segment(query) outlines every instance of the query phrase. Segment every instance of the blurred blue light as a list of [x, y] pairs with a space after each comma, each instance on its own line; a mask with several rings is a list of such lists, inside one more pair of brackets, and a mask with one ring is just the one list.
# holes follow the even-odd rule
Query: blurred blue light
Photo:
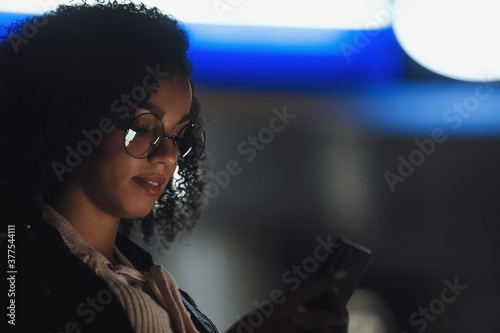
[[193, 45], [190, 54], [194, 64], [194, 80], [207, 85], [237, 88], [271, 89], [326, 90], [347, 84], [372, 84], [378, 82], [402, 80], [404, 55], [397, 42], [391, 29], [364, 32], [360, 31], [288, 28], [275, 28], [236, 26], [211, 26], [191, 24], [187, 28]]
[[392, 85], [366, 89], [344, 94], [343, 98], [352, 100], [352, 108], [357, 111], [351, 114], [348, 109], [343, 111], [346, 124], [366, 130], [385, 135], [412, 137], [430, 137], [433, 130], [442, 129], [449, 138], [500, 138], [500, 85], [492, 83], [487, 84], [458, 82], [454, 84], [432, 83], [406, 84]]
[[[444, 89], [426, 85], [409, 88], [404, 83], [404, 66], [406, 57], [396, 40], [392, 29], [373, 31], [347, 31], [319, 29], [276, 28], [190, 24], [186, 26], [192, 45], [189, 55], [194, 66], [193, 79], [197, 86], [262, 90], [267, 89], [339, 93], [349, 100], [349, 109], [344, 117], [349, 123], [382, 133], [393, 135], [429, 135], [434, 128], [443, 128], [448, 135], [475, 137], [500, 136], [500, 86], [487, 98], [470, 117], [462, 119], [460, 125], [453, 129], [454, 122], [444, 120], [443, 115], [452, 107], [474, 93], [475, 85], [462, 84]], [[8, 25], [12, 20], [25, 18], [27, 14], [0, 13], [0, 25]], [[346, 47], [355, 52], [346, 54]]]
[[19, 14], [3, 12], [0, 12], [0, 35], [2, 35], [6, 34], [6, 30], [5, 27], [11, 24], [12, 21], [22, 19], [29, 16], [25, 14]]
[[241, 26], [211, 25], [189, 24], [186, 28], [190, 35], [192, 43], [201, 49], [208, 48], [212, 48], [214, 44], [219, 48], [226, 48], [230, 50], [244, 50], [249, 51], [258, 48], [268, 48], [275, 51], [288, 51], [309, 53], [322, 52], [326, 50], [332, 51], [332, 48], [327, 48], [327, 46], [335, 45], [347, 35], [349, 31], [339, 30], [288, 28], [273, 28]]
[[[185, 27], [188, 32], [192, 47], [189, 54], [194, 66], [193, 78], [195, 82], [210, 86], [238, 88], [273, 89], [323, 90], [347, 84], [367, 84], [390, 80], [401, 79], [403, 71], [403, 54], [391, 29], [386, 29], [366, 32], [360, 31], [297, 28], [285, 28], [192, 24], [186, 24]], [[28, 15], [18, 14], [2, 13], [0, 17], [0, 24], [7, 24], [14, 19], [20, 19]]]

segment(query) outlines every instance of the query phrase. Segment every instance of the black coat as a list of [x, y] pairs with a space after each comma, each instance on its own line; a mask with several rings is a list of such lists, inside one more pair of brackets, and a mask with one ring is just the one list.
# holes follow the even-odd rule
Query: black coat
[[[78, 258], [74, 256], [65, 244], [57, 230], [43, 221], [41, 211], [36, 203], [9, 218], [7, 224], [15, 226], [15, 291], [11, 298], [15, 300], [15, 328], [21, 332], [65, 333], [106, 332], [134, 333], [126, 313], [115, 294], [107, 287], [106, 283]], [[122, 235], [118, 235], [116, 245], [138, 270], [148, 271], [154, 263], [150, 254]], [[185, 292], [181, 291], [182, 299], [186, 308], [191, 314], [191, 319], [199, 331], [209, 333], [217, 332], [215, 325], [204, 315], [200, 312], [193, 301]]]

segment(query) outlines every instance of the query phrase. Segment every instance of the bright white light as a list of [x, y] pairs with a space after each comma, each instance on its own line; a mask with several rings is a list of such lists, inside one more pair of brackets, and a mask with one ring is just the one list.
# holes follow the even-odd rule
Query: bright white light
[[[145, 4], [158, 7], [162, 12], [171, 14], [181, 22], [192, 23], [238, 25], [261, 26], [295, 27], [304, 28], [345, 29], [353, 30], [362, 29], [379, 29], [390, 25], [391, 0], [385, 0], [282, 0], [185, 0], [173, 2], [169, 2], [158, 0], [143, 0]], [[69, 1], [55, 0], [18, 0], [0, 5], [0, 11], [36, 14], [53, 9], [59, 4], [70, 3]]]
[[405, 52], [423, 66], [441, 75], [460, 80], [469, 81], [495, 81], [500, 80], [500, 44], [498, 38], [500, 30], [500, 2], [493, 0], [400, 0], [395, 2], [393, 17], [393, 27], [398, 40]]
[[128, 131], [125, 137], [125, 147], [128, 147], [130, 143], [135, 137], [137, 133], [135, 131], [131, 130], [129, 131]]

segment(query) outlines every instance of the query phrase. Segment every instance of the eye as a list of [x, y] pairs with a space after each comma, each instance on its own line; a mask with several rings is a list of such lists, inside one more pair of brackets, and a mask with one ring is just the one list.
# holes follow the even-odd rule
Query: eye
[[142, 136], [148, 134], [150, 131], [150, 129], [145, 127], [142, 127], [134, 125], [130, 127], [130, 130], [135, 132], [137, 136]]
[[178, 134], [178, 137], [182, 139], [188, 139], [190, 135], [190, 130], [191, 124], [188, 124], [183, 127]]
[[136, 118], [129, 126], [130, 130], [135, 132], [137, 136], [143, 136], [153, 132], [161, 131], [161, 122], [160, 124], [154, 115], [148, 114], [143, 114]]

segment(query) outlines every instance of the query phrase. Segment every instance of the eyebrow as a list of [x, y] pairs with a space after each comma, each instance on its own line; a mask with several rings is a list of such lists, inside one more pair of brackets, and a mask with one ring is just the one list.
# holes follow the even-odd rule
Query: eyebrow
[[[161, 118], [163, 118], [165, 114], [165, 111], [153, 104], [149, 102], [145, 102], [140, 106], [143, 108], [146, 110], [147, 110]], [[190, 113], [187, 113], [179, 120], [177, 124], [179, 124], [190, 120]]]
[[191, 113], [189, 113], [185, 114], [179, 121], [178, 124], [188, 121], [191, 119], [190, 114]]
[[153, 113], [159, 117], [162, 118], [164, 117], [165, 113], [162, 109], [153, 104], [149, 102], [145, 102], [141, 104], [140, 107]]

